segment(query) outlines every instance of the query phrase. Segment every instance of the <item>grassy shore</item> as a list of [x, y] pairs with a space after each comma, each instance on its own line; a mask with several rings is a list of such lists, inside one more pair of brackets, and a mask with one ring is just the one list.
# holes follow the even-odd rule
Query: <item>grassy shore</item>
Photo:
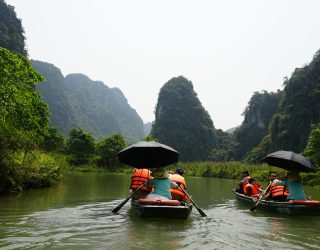
[[[252, 165], [244, 164], [240, 162], [222, 162], [218, 163], [210, 162], [179, 162], [176, 166], [184, 169], [186, 176], [197, 176], [218, 178], [233, 179], [240, 179], [242, 175], [242, 170], [249, 170], [250, 176], [255, 178], [259, 181], [268, 181], [269, 174], [273, 171], [277, 172], [280, 178], [283, 179], [286, 177], [287, 171], [279, 168], [269, 166], [265, 164], [257, 165]], [[300, 173], [303, 179], [304, 185], [306, 185], [320, 188], [320, 172], [316, 173]]]
[[[269, 166], [265, 164], [261, 165], [252, 165], [244, 164], [240, 162], [222, 162], [218, 163], [212, 162], [180, 162], [176, 164], [165, 168], [169, 171], [173, 171], [177, 168], [183, 168], [185, 176], [209, 177], [213, 178], [236, 179], [240, 179], [242, 175], [242, 170], [249, 170], [250, 176], [255, 178], [259, 181], [263, 181], [267, 182], [270, 172], [274, 171], [278, 173], [280, 178], [283, 179], [285, 178], [287, 171], [279, 168]], [[96, 172], [119, 173], [123, 173], [130, 174], [134, 168], [122, 165], [113, 167], [102, 168], [92, 165], [87, 165], [80, 167], [72, 167], [71, 169], [75, 171], [88, 172]], [[304, 185], [306, 185], [320, 188], [320, 173], [310, 174], [302, 173], [301, 176], [303, 177]]]

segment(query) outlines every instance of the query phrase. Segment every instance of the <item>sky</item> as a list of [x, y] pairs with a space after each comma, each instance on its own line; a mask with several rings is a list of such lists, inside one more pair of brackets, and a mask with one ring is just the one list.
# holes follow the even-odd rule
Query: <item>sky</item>
[[161, 87], [172, 78], [182, 75], [191, 81], [202, 104], [209, 113], [216, 129], [225, 130], [240, 125], [243, 120], [242, 114], [254, 92], [264, 90], [275, 92], [282, 87], [284, 77], [290, 77], [295, 68], [302, 67], [310, 62], [313, 56], [320, 47], [320, 18], [319, 13], [320, 1], [314, 0], [143, 0], [6, 0], [7, 4], [13, 5], [18, 16], [22, 21], [25, 32], [27, 48], [30, 58], [51, 63], [60, 68], [63, 74], [83, 73], [93, 80], [102, 81], [109, 87], [116, 87], [121, 89], [130, 104], [145, 122], [154, 121], [154, 112]]

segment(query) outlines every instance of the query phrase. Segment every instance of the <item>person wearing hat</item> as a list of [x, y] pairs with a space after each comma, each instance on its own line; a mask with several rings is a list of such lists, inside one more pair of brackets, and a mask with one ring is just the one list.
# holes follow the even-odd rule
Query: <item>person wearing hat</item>
[[287, 188], [289, 192], [289, 194], [287, 198], [289, 200], [305, 200], [307, 199], [303, 188], [302, 179], [298, 172], [294, 171], [289, 171], [287, 175], [287, 179], [284, 181], [279, 181], [275, 182], [275, 185], [281, 185]]
[[157, 169], [153, 169], [151, 174], [153, 178], [153, 179], [148, 181], [148, 185], [154, 187], [154, 189], [152, 193], [148, 194], [146, 198], [153, 199], [162, 199], [166, 200], [170, 199], [171, 201], [172, 197], [170, 191], [170, 187], [178, 188], [178, 185], [176, 184], [168, 178], [168, 175], [166, 171], [162, 168], [155, 168]]
[[177, 168], [175, 172], [175, 173], [170, 175], [169, 178], [176, 183], [179, 187], [177, 188], [171, 188], [170, 190], [172, 197], [172, 199], [181, 200], [186, 202], [187, 201], [187, 197], [186, 194], [180, 189], [186, 190], [186, 183], [184, 177], [182, 176], [183, 174], [183, 169], [181, 168]]

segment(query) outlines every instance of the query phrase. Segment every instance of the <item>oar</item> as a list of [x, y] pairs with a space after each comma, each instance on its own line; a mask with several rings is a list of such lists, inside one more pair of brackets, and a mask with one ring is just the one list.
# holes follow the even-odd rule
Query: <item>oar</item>
[[146, 182], [140, 186], [133, 192], [132, 192], [130, 196], [128, 197], [120, 204], [114, 209], [112, 211], [113, 213], [117, 213], [129, 200], [133, 197], [135, 193], [143, 187], [147, 182]]
[[193, 200], [190, 195], [185, 191], [187, 190], [185, 190], [179, 186], [178, 186], [189, 199], [191, 202], [196, 208], [201, 215], [202, 217], [206, 217], [207, 216], [197, 205]]
[[253, 212], [256, 208], [260, 202], [263, 198], [265, 194], [268, 190], [270, 187], [272, 183], [273, 182], [270, 182], [266, 189], [260, 197], [256, 202], [250, 209], [251, 212]]

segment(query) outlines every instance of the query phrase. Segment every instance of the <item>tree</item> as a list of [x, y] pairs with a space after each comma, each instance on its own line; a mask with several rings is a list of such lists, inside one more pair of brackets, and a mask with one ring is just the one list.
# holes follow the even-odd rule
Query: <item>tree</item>
[[303, 154], [308, 157], [311, 162], [319, 169], [320, 167], [320, 125], [316, 126], [313, 126], [313, 128], [309, 136], [308, 143], [307, 147], [304, 149]]
[[55, 127], [49, 127], [47, 131], [44, 136], [42, 144], [42, 148], [47, 152], [58, 151], [62, 152], [64, 148], [64, 139], [63, 135], [58, 133], [58, 129]]
[[85, 164], [89, 162], [92, 158], [95, 152], [95, 142], [94, 137], [90, 134], [85, 132], [81, 129], [74, 128], [70, 130], [69, 137], [67, 140], [67, 152], [72, 156], [71, 161], [74, 164]]
[[168, 145], [179, 151], [181, 160], [190, 161], [207, 160], [215, 142], [215, 130], [211, 119], [207, 111], [202, 107], [201, 103], [193, 89], [192, 82], [181, 76], [170, 79], [161, 89], [159, 95], [155, 113], [156, 118], [152, 128], [151, 135], [160, 142]]
[[117, 156], [118, 152], [122, 150], [126, 145], [124, 137], [121, 134], [117, 133], [118, 134], [113, 134], [110, 136], [100, 141], [97, 146], [97, 153], [100, 159], [99, 160], [100, 164], [104, 164], [110, 166], [118, 164], [118, 158]]
[[39, 144], [47, 128], [49, 118], [48, 107], [41, 99], [39, 92], [35, 90], [35, 85], [44, 80], [40, 74], [34, 70], [28, 60], [22, 55], [12, 53], [6, 49], [0, 47], [0, 134], [0, 162], [10, 154], [18, 150], [23, 150], [27, 153]]
[[228, 161], [234, 161], [235, 159], [235, 150], [238, 145], [238, 143], [234, 138], [233, 134], [228, 133], [224, 132], [220, 129], [216, 131], [216, 140], [215, 145], [212, 151], [211, 152], [209, 159], [215, 162]]

